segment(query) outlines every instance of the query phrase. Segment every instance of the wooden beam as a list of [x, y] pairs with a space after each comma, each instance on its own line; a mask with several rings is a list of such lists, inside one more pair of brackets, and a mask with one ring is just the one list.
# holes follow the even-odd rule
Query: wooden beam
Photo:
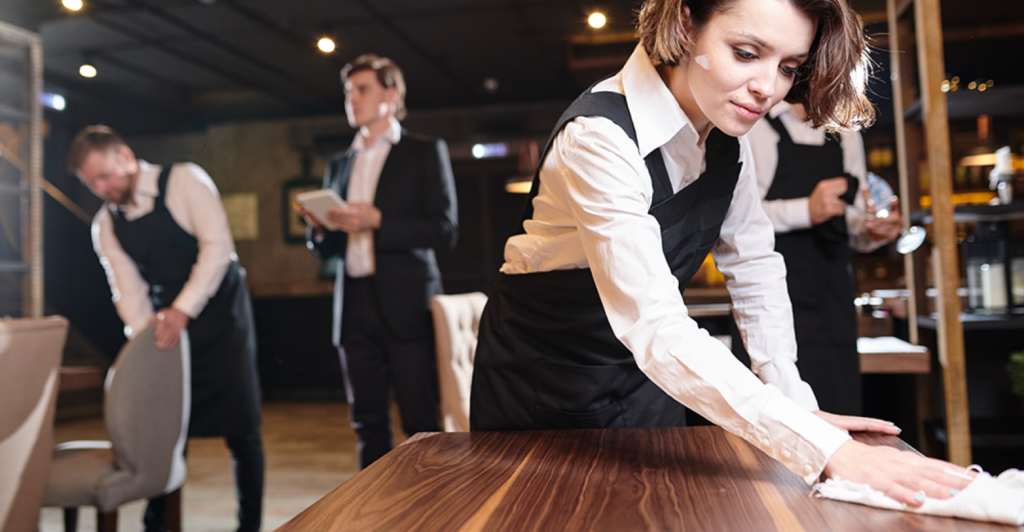
[[943, 38], [946, 41], [959, 41], [977, 39], [1002, 38], [1009, 37], [1018, 37], [1024, 34], [1024, 23], [1016, 22], [1004, 24], [952, 29], [945, 31]]
[[28, 245], [23, 260], [31, 263], [32, 269], [28, 279], [28, 297], [25, 301], [25, 316], [39, 318], [44, 315], [45, 307], [44, 280], [44, 220], [42, 183], [43, 179], [43, 112], [39, 97], [43, 89], [43, 52], [41, 40], [37, 39], [25, 51], [26, 63], [26, 82], [25, 105], [30, 115], [28, 126], [29, 147], [28, 154], [28, 175], [22, 177], [28, 179], [30, 193], [27, 226]]
[[[905, 124], [904, 119], [903, 84], [901, 63], [900, 28], [897, 12], [896, 0], [887, 0], [889, 37], [890, 65], [892, 88], [895, 132], [900, 204], [903, 229], [908, 229], [910, 224], [910, 209], [917, 206], [911, 201], [909, 183]], [[904, 257], [905, 282], [910, 294], [908, 298], [908, 334], [910, 343], [915, 345], [919, 344], [917, 321], [918, 306], [915, 293], [916, 287], [913, 253], [906, 253]]]
[[935, 286], [938, 291], [939, 333], [939, 357], [943, 367], [949, 460], [964, 467], [971, 463], [970, 429], [964, 357], [963, 329], [960, 319], [960, 302], [956, 292], [959, 285], [959, 268], [952, 200], [952, 170], [947, 106], [945, 94], [940, 89], [944, 76], [943, 42], [939, 0], [914, 0], [920, 88], [927, 147], [927, 159], [933, 203], [934, 267]]

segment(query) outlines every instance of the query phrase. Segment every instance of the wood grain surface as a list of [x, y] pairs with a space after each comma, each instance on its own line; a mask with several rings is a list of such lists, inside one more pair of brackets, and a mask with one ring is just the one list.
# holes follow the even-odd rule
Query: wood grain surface
[[[808, 487], [800, 478], [746, 442], [715, 427], [542, 431], [478, 433], [440, 433], [421, 436], [402, 445], [278, 529], [282, 532], [307, 531], [611, 531], [615, 532], [677, 530], [719, 532], [824, 531], [924, 531], [959, 532], [1024, 530], [1019, 528], [875, 509], [859, 505], [812, 498]], [[871, 444], [911, 449], [895, 437], [857, 435], [858, 440]]]

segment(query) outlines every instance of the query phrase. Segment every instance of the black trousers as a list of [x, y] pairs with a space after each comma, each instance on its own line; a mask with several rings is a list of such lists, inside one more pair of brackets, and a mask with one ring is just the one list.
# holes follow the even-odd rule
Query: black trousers
[[436, 405], [437, 389], [436, 365], [433, 337], [411, 340], [398, 339], [385, 322], [381, 311], [374, 277], [345, 279], [345, 295], [342, 325], [342, 346], [339, 353], [350, 409], [351, 424], [358, 436], [358, 451], [361, 468], [365, 468], [392, 449], [394, 445], [389, 406], [390, 391], [393, 387], [400, 408], [403, 431], [408, 435], [423, 432], [439, 431]]
[[[238, 532], [258, 532], [261, 526], [262, 504], [264, 489], [264, 455], [260, 433], [247, 435], [226, 437], [225, 441], [232, 455], [237, 494], [239, 501], [238, 517], [239, 525]], [[166, 498], [162, 496], [150, 499], [144, 517], [145, 532], [163, 532], [169, 529]]]

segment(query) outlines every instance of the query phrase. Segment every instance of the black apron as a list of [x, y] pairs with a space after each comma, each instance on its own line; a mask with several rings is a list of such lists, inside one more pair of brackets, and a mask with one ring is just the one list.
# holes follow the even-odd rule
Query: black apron
[[[470, 413], [472, 430], [495, 430], [678, 426], [685, 425], [685, 407], [654, 384], [637, 366], [634, 356], [613, 334], [589, 268], [517, 275], [499, 275], [481, 319], [473, 376]], [[674, 195], [660, 150], [653, 151], [645, 160], [655, 191], [650, 212], [660, 223], [664, 255], [682, 291], [718, 238], [740, 173], [738, 140], [713, 129], [706, 142], [706, 170], [697, 180]], [[588, 90], [562, 115], [549, 140], [541, 160], [545, 159], [556, 136], [568, 122], [579, 116], [603, 116], [615, 122], [636, 143], [636, 134], [624, 95]], [[540, 172], [538, 168], [522, 220], [532, 218], [532, 199], [538, 192]]]
[[[855, 294], [845, 216], [837, 216], [821, 224], [807, 229], [777, 234], [775, 248], [784, 258], [787, 270], [787, 282], [794, 313], [794, 321], [798, 350], [798, 368], [804, 380], [810, 384], [823, 411], [858, 416], [861, 411], [861, 387], [858, 352], [856, 347], [857, 321], [853, 301]], [[779, 118], [768, 118], [768, 122], [779, 134], [777, 170], [765, 200], [782, 200], [808, 197], [821, 180], [842, 176], [848, 178], [848, 190], [841, 198], [851, 205], [858, 191], [858, 179], [844, 173], [842, 145], [828, 135], [823, 146], [803, 145], [794, 143]]]
[[[199, 316], [189, 322], [188, 328], [191, 350], [191, 365], [192, 401], [189, 433], [191, 437], [231, 436], [258, 433], [260, 424], [260, 404], [256, 365], [256, 346], [250, 297], [237, 262], [232, 261], [216, 293], [206, 304]], [[197, 240], [177, 224], [165, 204], [166, 188], [171, 165], [161, 171], [158, 182], [159, 195], [154, 199], [153, 211], [133, 221], [126, 220], [115, 206], [110, 206], [115, 233], [121, 246], [137, 265], [139, 272], [150, 287], [149, 296], [155, 310], [170, 306], [183, 288], [197, 259], [199, 249]]]

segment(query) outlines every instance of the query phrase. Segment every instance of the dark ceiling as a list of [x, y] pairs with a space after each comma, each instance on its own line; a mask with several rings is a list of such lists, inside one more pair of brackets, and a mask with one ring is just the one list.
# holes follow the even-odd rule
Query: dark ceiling
[[[69, 103], [62, 120], [82, 123], [104, 120], [113, 112], [124, 127], [140, 133], [195, 128], [217, 121], [343, 112], [338, 69], [360, 53], [372, 52], [391, 57], [404, 69], [409, 87], [408, 104], [413, 110], [570, 99], [598, 77], [614, 71], [632, 49], [631, 33], [638, 0], [86, 0], [82, 12], [69, 12], [56, 0], [1, 0], [0, 20], [41, 33], [44, 45], [46, 89], [63, 94]], [[944, 0], [944, 24], [967, 28], [953, 49], [971, 50], [976, 32], [992, 27], [1012, 34], [1006, 46], [1019, 44], [1024, 11], [1024, 2], [1004, 0]], [[854, 7], [869, 21], [884, 22], [884, 0], [853, 0]], [[599, 31], [588, 28], [586, 18], [595, 9], [607, 13], [609, 24]], [[317, 51], [315, 42], [324, 34], [333, 37], [339, 47], [332, 55]], [[96, 66], [100, 74], [91, 80], [78, 76], [78, 68], [84, 60]], [[1019, 46], [1001, 59], [1019, 61]], [[484, 89], [488, 78], [498, 82], [495, 90]], [[977, 67], [981, 59], [964, 62], [966, 68]]]

